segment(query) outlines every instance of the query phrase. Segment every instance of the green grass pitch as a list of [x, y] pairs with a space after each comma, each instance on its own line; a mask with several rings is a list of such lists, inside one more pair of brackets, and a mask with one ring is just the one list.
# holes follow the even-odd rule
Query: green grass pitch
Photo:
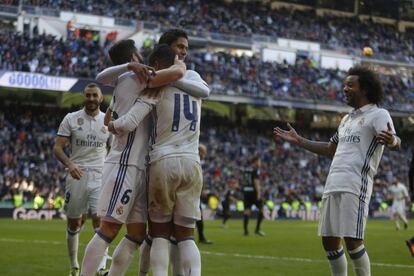
[[[227, 229], [220, 228], [220, 221], [205, 221], [205, 232], [207, 237], [214, 241], [214, 245], [198, 245], [201, 251], [203, 275], [233, 275], [237, 276], [248, 275], [273, 276], [278, 275], [299, 275], [314, 276], [329, 275], [328, 264], [317, 233], [317, 222], [293, 221], [264, 221], [263, 230], [267, 233], [266, 237], [251, 235], [247, 237], [242, 236], [242, 220], [230, 220]], [[45, 221], [0, 219], [0, 275], [54, 275], [68, 275], [69, 265], [66, 253], [65, 230], [65, 222], [61, 220]], [[396, 231], [391, 220], [369, 220], [366, 231], [366, 245], [372, 264], [372, 275], [390, 275], [397, 276], [414, 275], [414, 259], [409, 253], [404, 241], [414, 235], [414, 220], [408, 230]], [[81, 262], [85, 246], [93, 234], [90, 220], [80, 237], [79, 261]], [[138, 256], [135, 257], [126, 275], [137, 275], [138, 265]], [[354, 275], [349, 261], [349, 275]], [[255, 223], [252, 219], [250, 226], [252, 232]], [[110, 248], [110, 255], [114, 249], [113, 245]], [[122, 235], [120, 235], [114, 243], [115, 245]]]

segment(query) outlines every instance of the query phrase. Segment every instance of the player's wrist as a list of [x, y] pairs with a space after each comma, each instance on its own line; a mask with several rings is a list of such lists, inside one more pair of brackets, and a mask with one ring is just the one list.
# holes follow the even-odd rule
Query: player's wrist
[[391, 143], [387, 145], [389, 146], [387, 147], [393, 148], [397, 146], [398, 142], [398, 138], [393, 135], [393, 137], [392, 135], [393, 139]]

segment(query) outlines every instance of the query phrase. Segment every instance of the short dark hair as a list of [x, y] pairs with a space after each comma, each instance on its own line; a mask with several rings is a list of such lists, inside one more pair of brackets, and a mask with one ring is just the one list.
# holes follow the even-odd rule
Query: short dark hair
[[188, 40], [188, 38], [187, 34], [184, 30], [176, 28], [177, 29], [171, 29], [163, 33], [160, 38], [158, 42], [158, 44], [167, 44], [168, 46], [172, 46], [170, 45], [179, 39], [178, 38], [182, 37]]
[[176, 55], [174, 51], [166, 44], [161, 44], [156, 46], [149, 56], [149, 64], [150, 66], [154, 66], [157, 61], [162, 68], [166, 68], [174, 64], [174, 60]]
[[100, 89], [99, 85], [95, 83], [92, 82], [92, 83], [87, 84], [84, 89], [84, 90], [89, 89], [97, 88]]
[[133, 39], [129, 39], [125, 40], [121, 40], [117, 42], [109, 49], [108, 53], [111, 60], [114, 65], [118, 65], [126, 63], [131, 61], [133, 54], [137, 52], [137, 48], [135, 47], [135, 43]]
[[383, 88], [380, 80], [377, 74], [370, 68], [365, 66], [358, 65], [349, 69], [347, 75], [349, 76], [351, 75], [358, 76], [358, 80], [360, 89], [365, 91], [369, 102], [375, 104], [380, 104], [383, 100]]

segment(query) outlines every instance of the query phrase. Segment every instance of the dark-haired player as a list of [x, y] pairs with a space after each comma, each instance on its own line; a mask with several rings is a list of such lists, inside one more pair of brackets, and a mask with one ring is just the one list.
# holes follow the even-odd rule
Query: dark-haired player
[[344, 91], [347, 104], [353, 108], [351, 112], [343, 117], [336, 133], [328, 142], [319, 142], [308, 140], [302, 137], [288, 124], [289, 131], [278, 128], [274, 129], [275, 137], [279, 137], [291, 143], [317, 154], [332, 156], [333, 160], [327, 178], [322, 200], [321, 216], [319, 224], [319, 234], [322, 238], [322, 243], [328, 258], [332, 275], [347, 275], [347, 261], [340, 240], [344, 239], [356, 276], [370, 276], [370, 261], [363, 242], [369, 203], [372, 191], [373, 178], [376, 173], [385, 145], [392, 150], [399, 150], [401, 141], [395, 134], [393, 123], [388, 111], [378, 106], [381, 102], [383, 97], [382, 85], [377, 75], [367, 67], [356, 66], [348, 70], [344, 83]]
[[[99, 226], [98, 205], [99, 192], [101, 187], [102, 169], [107, 151], [110, 145], [110, 135], [104, 123], [104, 115], [99, 108], [103, 98], [102, 93], [98, 85], [94, 83], [89, 83], [84, 90], [84, 101], [85, 107], [78, 111], [67, 114], [60, 125], [53, 151], [58, 160], [64, 164], [68, 170], [65, 187], [65, 201], [64, 208], [67, 218], [67, 246], [71, 267], [69, 275], [74, 276], [79, 275], [78, 251], [79, 238], [79, 234], [84, 221], [81, 216], [91, 210], [93, 226], [96, 230]], [[98, 267], [103, 268], [105, 263], [104, 253], [98, 260], [94, 273], [97, 271]], [[64, 151], [64, 146], [69, 143], [71, 150], [71, 155], [69, 158]]]
[[[127, 227], [127, 234], [118, 245], [114, 252], [112, 264], [110, 270], [110, 275], [123, 275], [128, 267], [134, 252], [143, 241], [146, 233], [147, 208], [146, 199], [146, 157], [148, 152], [149, 128], [149, 118], [144, 118], [143, 122], [135, 129], [121, 136], [115, 136], [112, 148], [105, 161], [103, 184], [99, 202], [99, 213], [101, 217], [100, 228], [87, 246], [82, 266], [82, 276], [92, 275], [97, 263], [97, 261], [115, 237], [124, 223]], [[152, 68], [139, 63], [140, 56], [132, 40], [123, 40], [116, 43], [109, 51], [110, 58], [116, 66], [106, 69], [97, 76], [99, 83], [116, 84], [107, 117], [111, 113], [113, 120], [127, 113], [143, 90], [149, 86], [160, 86], [174, 82], [183, 82], [182, 87], [186, 87], [185, 81], [179, 81], [185, 74], [185, 65], [178, 60], [168, 68], [157, 72], [155, 76], [151, 75]], [[194, 86], [190, 86], [187, 93], [191, 93]], [[148, 272], [141, 266], [143, 275]], [[148, 259], [143, 256], [142, 260]]]
[[243, 223], [244, 235], [247, 236], [249, 235], [248, 226], [248, 222], [251, 215], [251, 208], [253, 205], [257, 207], [258, 213], [255, 234], [262, 236], [266, 235], [262, 232], [260, 228], [264, 217], [263, 212], [263, 201], [261, 193], [260, 178], [260, 172], [261, 162], [260, 157], [256, 156], [251, 159], [250, 166], [242, 168], [241, 185], [244, 198], [244, 210]]
[[[158, 98], [140, 97], [128, 113], [108, 125], [110, 131], [121, 134], [130, 131], [140, 124], [141, 120], [151, 111], [155, 120], [150, 155], [149, 186], [148, 197], [149, 203], [150, 233], [153, 238], [150, 261], [153, 275], [157, 276], [168, 275], [170, 238], [171, 234], [176, 238], [180, 260], [184, 271], [184, 275], [201, 275], [201, 260], [199, 251], [194, 241], [194, 234], [195, 222], [200, 219], [200, 197], [202, 186], [202, 175], [198, 150], [199, 143], [201, 99], [190, 96], [176, 87], [168, 86], [163, 89]], [[164, 68], [172, 63], [176, 54], [167, 44], [159, 44], [151, 54], [149, 59], [150, 65], [157, 69]]]

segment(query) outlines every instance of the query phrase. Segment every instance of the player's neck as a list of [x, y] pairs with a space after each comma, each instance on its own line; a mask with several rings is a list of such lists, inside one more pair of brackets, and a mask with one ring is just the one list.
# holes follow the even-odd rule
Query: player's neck
[[354, 108], [355, 108], [355, 110], [359, 109], [369, 104], [370, 104], [372, 103], [367, 100], [369, 99], [364, 99], [366, 98], [362, 99], [361, 99]]
[[89, 116], [94, 117], [98, 115], [99, 113], [99, 109], [93, 110], [89, 110], [85, 108], [84, 109], [85, 111]]

